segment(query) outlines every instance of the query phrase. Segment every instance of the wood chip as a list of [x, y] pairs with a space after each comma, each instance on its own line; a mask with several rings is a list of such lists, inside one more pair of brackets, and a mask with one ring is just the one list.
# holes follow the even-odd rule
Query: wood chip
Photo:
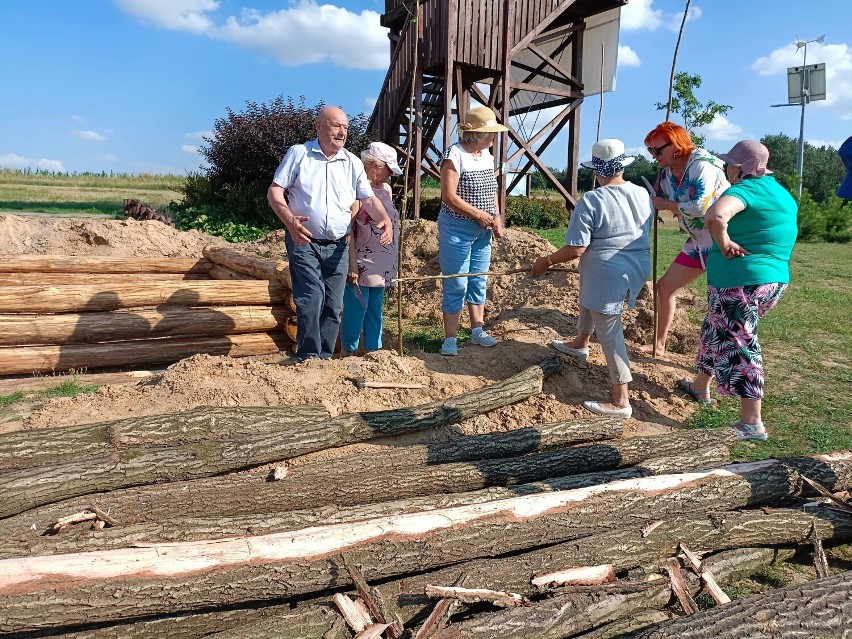
[[579, 585], [599, 585], [612, 582], [616, 580], [613, 564], [604, 565], [573, 568], [541, 575], [532, 579], [531, 584], [539, 588], [550, 586]]
[[474, 589], [451, 586], [441, 586], [425, 585], [425, 594], [430, 597], [437, 598], [453, 598], [465, 603], [489, 602], [499, 607], [515, 607], [531, 605], [531, 601], [522, 595], [505, 591], [498, 591], [486, 589]]
[[355, 633], [359, 633], [366, 629], [372, 622], [372, 620], [366, 610], [362, 602], [359, 604], [346, 595], [337, 592], [333, 597], [333, 601], [346, 622]]

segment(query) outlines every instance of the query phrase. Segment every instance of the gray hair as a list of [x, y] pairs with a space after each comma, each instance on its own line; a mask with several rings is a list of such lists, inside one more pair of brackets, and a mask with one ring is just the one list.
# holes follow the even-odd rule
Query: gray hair
[[494, 137], [496, 137], [496, 133], [490, 132], [459, 130], [459, 141], [463, 143], [472, 143], [476, 144], [481, 143]]

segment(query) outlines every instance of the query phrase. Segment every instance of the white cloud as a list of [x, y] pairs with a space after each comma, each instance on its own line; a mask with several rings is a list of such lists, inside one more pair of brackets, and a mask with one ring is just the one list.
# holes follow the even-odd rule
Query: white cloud
[[117, 156], [112, 154], [108, 154], [100, 158], [104, 161], [110, 162], [114, 162], [118, 160]]
[[[826, 63], [826, 84], [827, 96], [826, 100], [813, 102], [812, 106], [820, 108], [829, 108], [836, 111], [841, 119], [852, 119], [852, 47], [844, 43], [832, 44], [810, 43], [807, 48], [807, 64]], [[803, 50], [797, 51], [795, 45], [790, 44], [776, 49], [766, 56], [762, 56], [753, 62], [751, 66], [758, 74], [766, 76], [785, 74], [788, 67], [801, 66], [803, 61]], [[779, 97], [786, 95], [786, 84], [780, 84], [778, 92]]]
[[[680, 27], [683, 20], [683, 11], [677, 13], [668, 21], [667, 28], [676, 32], [680, 30]], [[704, 14], [701, 8], [697, 6], [690, 6], [687, 17], [687, 23], [700, 18]]]
[[618, 45], [618, 66], [633, 66], [637, 67], [641, 65], [641, 61], [638, 55], [631, 47], [624, 45]]
[[313, 0], [300, 0], [287, 9], [265, 13], [254, 10], [244, 10], [240, 17], [231, 16], [209, 35], [270, 56], [283, 66], [294, 66], [329, 61], [341, 67], [365, 69], [386, 69], [389, 58], [389, 47], [385, 29], [380, 25], [378, 13], [367, 10], [356, 13], [329, 4], [319, 5]]
[[198, 147], [193, 145], [192, 145], [185, 144], [180, 146], [180, 150], [185, 153], [191, 154], [195, 154], [198, 153]]
[[214, 0], [113, 0], [122, 10], [143, 22], [152, 24], [156, 26], [174, 30], [183, 30], [198, 33], [208, 32], [214, 25], [212, 20], [207, 14], [218, 9], [219, 3]]
[[716, 141], [738, 140], [742, 139], [742, 128], [730, 121], [722, 115], [717, 114], [710, 124], [697, 128], [696, 132], [704, 136], [709, 140]]
[[106, 140], [106, 137], [94, 131], [90, 130], [80, 130], [72, 132], [72, 136], [80, 139], [96, 141], [102, 141]]
[[64, 166], [62, 161], [43, 158], [39, 159], [28, 159], [14, 153], [0, 154], [0, 167], [18, 169], [32, 168], [60, 172], [64, 172]]
[[377, 103], [377, 97], [373, 96], [367, 96], [364, 101], [367, 111], [372, 111]]
[[77, 123], [82, 123], [85, 121], [84, 118], [78, 115], [72, 114], [70, 117], [71, 120]]
[[655, 30], [663, 25], [663, 11], [661, 10], [652, 8], [653, 0], [631, 0], [626, 6], [621, 9], [621, 28], [628, 31], [644, 29]]
[[210, 138], [214, 135], [212, 130], [202, 130], [195, 132], [190, 132], [185, 134], [185, 138], [191, 140], [197, 140], [202, 141], [205, 137]]
[[830, 147], [836, 150], [843, 144], [843, 140], [834, 140], [812, 139], [807, 139], [807, 143], [817, 148], [822, 147]]
[[645, 146], [639, 146], [637, 147], [625, 147], [625, 154], [628, 156], [642, 156], [648, 160], [652, 160], [652, 159]]

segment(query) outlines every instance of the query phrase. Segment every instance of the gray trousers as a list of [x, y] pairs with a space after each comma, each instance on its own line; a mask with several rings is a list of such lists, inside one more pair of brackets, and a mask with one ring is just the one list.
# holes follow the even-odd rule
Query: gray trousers
[[612, 384], [625, 384], [632, 380], [627, 350], [624, 340], [622, 320], [621, 314], [603, 314], [581, 306], [577, 324], [577, 332], [590, 335], [595, 332], [604, 353], [608, 367], [610, 377]]

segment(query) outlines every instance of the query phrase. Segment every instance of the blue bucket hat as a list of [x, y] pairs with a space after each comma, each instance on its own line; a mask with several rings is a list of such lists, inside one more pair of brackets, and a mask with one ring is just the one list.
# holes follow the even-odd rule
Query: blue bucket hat
[[846, 175], [836, 193], [838, 197], [845, 199], [852, 200], [852, 135], [839, 148], [838, 153], [846, 169]]

